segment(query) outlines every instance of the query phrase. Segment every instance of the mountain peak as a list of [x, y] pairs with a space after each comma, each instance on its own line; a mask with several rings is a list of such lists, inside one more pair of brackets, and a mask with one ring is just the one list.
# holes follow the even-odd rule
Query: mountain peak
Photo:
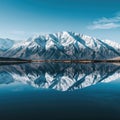
[[0, 49], [1, 51], [5, 51], [9, 49], [13, 46], [14, 42], [13, 40], [6, 38], [7, 39], [0, 38]]

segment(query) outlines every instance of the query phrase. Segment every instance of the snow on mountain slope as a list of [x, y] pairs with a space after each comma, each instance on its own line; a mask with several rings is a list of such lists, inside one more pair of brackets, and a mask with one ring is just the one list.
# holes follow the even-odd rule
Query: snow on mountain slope
[[113, 41], [109, 40], [105, 39], [107, 40], [103, 40], [103, 42], [105, 42], [107, 44], [120, 51], [120, 44], [117, 43]]
[[0, 38], [0, 51], [5, 51], [9, 49], [13, 46], [14, 42], [13, 40], [8, 39], [4, 39]]
[[120, 45], [111, 41], [104, 40], [106, 41], [101, 40], [88, 36], [77, 33], [69, 32], [58, 32], [58, 33], [43, 35], [41, 35], [37, 37], [30, 38], [30, 39], [23, 42], [24, 41], [15, 44], [6, 51], [5, 54], [0, 54], [1, 56], [8, 57], [16, 57], [30, 59], [108, 59], [120, 56], [120, 51], [119, 49]]

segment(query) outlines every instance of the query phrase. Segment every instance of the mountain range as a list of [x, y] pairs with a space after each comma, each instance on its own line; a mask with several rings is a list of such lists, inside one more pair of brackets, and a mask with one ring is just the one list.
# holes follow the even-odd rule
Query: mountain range
[[100, 40], [96, 38], [92, 37], [77, 33], [71, 32], [58, 32], [58, 33], [43, 35], [42, 35], [35, 37], [30, 38], [27, 40], [23, 40], [18, 42], [13, 40], [7, 39], [0, 39], [0, 57], [10, 57], [14, 58], [33, 59], [60, 59], [58, 60], [67, 59], [109, 59], [113, 58], [118, 57], [120, 56], [120, 44], [114, 42], [109, 40]]

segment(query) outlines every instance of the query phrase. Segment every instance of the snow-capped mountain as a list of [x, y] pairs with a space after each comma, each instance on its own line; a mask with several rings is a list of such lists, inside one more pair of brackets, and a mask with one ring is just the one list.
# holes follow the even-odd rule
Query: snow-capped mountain
[[11, 47], [12, 48], [14, 44], [14, 40], [8, 39], [4, 39], [0, 38], [0, 56], [3, 56], [7, 50], [8, 51]]
[[28, 40], [16, 43], [9, 47], [10, 48], [2, 54], [1, 52], [0, 56], [3, 57], [14, 57], [30, 59], [107, 59], [111, 58], [118, 57], [120, 56], [120, 44], [107, 40], [100, 40], [95, 38], [80, 34], [71, 32], [59, 32], [59, 33], [43, 35], [41, 35], [37, 37], [31, 38]]
[[0, 38], [0, 51], [5, 51], [9, 49], [13, 46], [14, 42], [13, 40], [9, 39], [4, 39]]
[[84, 88], [89, 86], [94, 85], [100, 82], [109, 82], [117, 79], [120, 78], [120, 66], [117, 66], [113, 64], [74, 64], [56, 63], [51, 64], [49, 63], [44, 63], [42, 64], [24, 64], [20, 65], [2, 66], [0, 68], [0, 84], [8, 84], [12, 83], [16, 81], [21, 82], [24, 84], [26, 84], [30, 85], [34, 87], [40, 88], [53, 89], [61, 91], [73, 90], [78, 89]]

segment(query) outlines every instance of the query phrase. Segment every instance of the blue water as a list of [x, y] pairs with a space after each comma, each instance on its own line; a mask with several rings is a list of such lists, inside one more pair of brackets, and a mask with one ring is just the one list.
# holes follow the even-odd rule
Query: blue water
[[[97, 75], [100, 76], [102, 73], [103, 79], [96, 83], [82, 88], [78, 87], [78, 83], [80, 84], [85, 80], [81, 79], [79, 80], [82, 82], [78, 82], [78, 81], [74, 83], [76, 85], [75, 89], [63, 89], [52, 88], [49, 86], [46, 89], [44, 84], [42, 87], [39, 87], [32, 86], [31, 82], [22, 82], [22, 79], [24, 79], [23, 75], [27, 72], [27, 75], [30, 76], [30, 80], [34, 80], [33, 79], [30, 75], [38, 76], [41, 72], [39, 74], [34, 70], [38, 70], [40, 71], [42, 69], [28, 69], [23, 67], [26, 65], [21, 66], [22, 70], [24, 71], [21, 71], [21, 69], [14, 69], [19, 67], [11, 66], [1, 66], [0, 71], [0, 77], [5, 79], [5, 74], [7, 78], [7, 81], [9, 76], [11, 80], [7, 83], [4, 79], [0, 84], [0, 120], [23, 120], [21, 119], [28, 120], [108, 120], [120, 120], [120, 87], [119, 70], [119, 66], [114, 66], [115, 70], [109, 66], [110, 69], [105, 70], [104, 66], [100, 66], [101, 70], [99, 69], [98, 71], [98, 66], [92, 65], [93, 71], [92, 70], [90, 71], [94, 73], [97, 72], [97, 74], [94, 74], [93, 73], [94, 81], [98, 79]], [[59, 73], [57, 74], [58, 71], [57, 72], [53, 72], [49, 75], [57, 75], [55, 78], [54, 86], [56, 82], [61, 77], [69, 75], [71, 73], [72, 75], [73, 71], [69, 73], [66, 75], [64, 71], [63, 70], [63, 75], [59, 70]], [[114, 74], [114, 76], [110, 82], [106, 82], [102, 81], [104, 79], [113, 76]], [[89, 73], [89, 71], [85, 71], [83, 66], [82, 68], [82, 73], [78, 73], [82, 76], [85, 72], [85, 75]], [[40, 78], [39, 85], [43, 84], [44, 80], [40, 80], [44, 78], [42, 73], [42, 78], [41, 77], [37, 78], [37, 82]], [[15, 74], [20, 75], [15, 77], [20, 77], [21, 81], [16, 78], [16, 79], [13, 77]], [[73, 78], [77, 78], [75, 73]], [[4, 70], [5, 73], [4, 76], [2, 71]], [[88, 77], [84, 77], [86, 81]], [[51, 78], [46, 78], [47, 81]], [[62, 82], [61, 84], [66, 84], [66, 82], [64, 83]], [[90, 67], [86, 65], [86, 67], [90, 68]], [[110, 74], [105, 74], [108, 72]], [[27, 69], [27, 71], [25, 71], [25, 69]], [[113, 73], [112, 75], [112, 71], [114, 71]], [[116, 77], [117, 79], [113, 78]], [[7, 75], [9, 74], [10, 76]], [[68, 78], [67, 81], [69, 80]], [[38, 81], [37, 84], [38, 86]]]

